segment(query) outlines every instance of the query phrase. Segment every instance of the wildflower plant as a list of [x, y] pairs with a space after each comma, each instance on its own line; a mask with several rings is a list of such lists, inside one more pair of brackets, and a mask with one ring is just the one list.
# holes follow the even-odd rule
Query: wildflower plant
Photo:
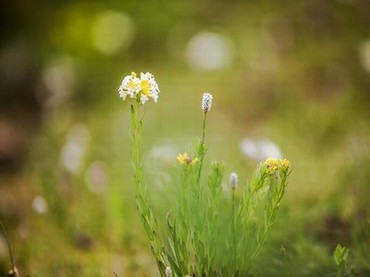
[[337, 267], [337, 275], [338, 277], [347, 276], [354, 276], [354, 268], [353, 266], [349, 266], [348, 261], [349, 250], [347, 247], [343, 246], [340, 244], [338, 244], [333, 252], [333, 256], [335, 263]]
[[[136, 190], [136, 205], [161, 276], [246, 276], [250, 270], [253, 261], [263, 249], [283, 198], [291, 168], [290, 162], [285, 159], [275, 159], [269, 158], [258, 164], [248, 184], [240, 185], [238, 174], [234, 172], [230, 174], [228, 194], [225, 198], [222, 185], [225, 169], [223, 163], [218, 161], [213, 162], [210, 168], [204, 169], [204, 159], [208, 149], [206, 142], [206, 120], [212, 106], [213, 96], [209, 93], [204, 93], [202, 98], [201, 107], [203, 113], [202, 126], [202, 136], [193, 143], [192, 153], [179, 154], [177, 159], [179, 174], [178, 193], [173, 196], [177, 201], [178, 205], [171, 208], [168, 212], [165, 220], [157, 220], [151, 207], [147, 192], [147, 186], [144, 180], [141, 151], [142, 128], [143, 126], [141, 108], [151, 97], [156, 103], [159, 95], [159, 87], [151, 73], [141, 73], [139, 78], [133, 73], [124, 78], [119, 89], [119, 94], [123, 100], [131, 101], [131, 135], [132, 145], [131, 158]], [[164, 234], [159, 234], [159, 223], [161, 227], [167, 230]], [[209, 176], [204, 176], [206, 171]]]

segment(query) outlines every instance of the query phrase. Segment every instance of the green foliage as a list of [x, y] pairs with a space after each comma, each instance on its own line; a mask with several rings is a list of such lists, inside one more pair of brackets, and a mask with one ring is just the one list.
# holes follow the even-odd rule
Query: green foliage
[[[209, 113], [207, 126], [218, 125], [223, 134], [206, 133], [210, 142], [199, 186], [208, 186], [218, 181], [208, 181], [208, 173], [227, 180], [214, 172], [207, 159], [220, 157], [227, 161], [226, 174], [232, 169], [249, 178], [255, 165], [240, 153], [237, 145], [244, 137], [273, 139], [294, 164], [294, 173], [289, 180], [294, 184], [288, 190], [267, 244], [250, 269], [254, 276], [330, 276], [337, 272], [331, 253], [338, 241], [350, 247], [350, 260], [356, 262], [356, 275], [370, 276], [369, 181], [370, 177], [369, 72], [369, 19], [370, 1], [289, 1], [282, 5], [276, 1], [230, 1], [226, 10], [224, 1], [109, 1], [98, 3], [87, 1], [30, 1], [19, 6], [16, 1], [6, 1], [3, 20], [1, 51], [2, 71], [0, 101], [1, 111], [0, 130], [1, 166], [0, 197], [0, 214], [6, 223], [18, 267], [23, 276], [109, 276], [114, 265], [117, 276], [154, 276], [155, 264], [148, 261], [144, 233], [136, 231], [138, 222], [130, 196], [135, 189], [130, 184], [127, 140], [124, 135], [128, 121], [121, 119], [126, 105], [119, 102], [114, 91], [122, 72], [134, 69], [148, 68], [161, 78], [161, 89], [168, 92], [155, 107], [155, 117], [146, 118], [142, 150], [172, 137], [174, 149], [180, 147], [195, 128], [194, 112], [196, 92], [208, 88], [216, 94], [219, 114]], [[232, 43], [234, 60], [224, 69], [212, 71], [199, 71], [187, 66], [187, 50], [193, 37], [205, 31], [221, 34]], [[169, 186], [153, 186], [151, 181], [142, 201], [150, 201], [152, 214], [157, 218], [161, 243], [171, 250], [167, 237], [171, 233], [164, 216], [169, 209], [168, 221], [174, 226], [174, 237], [183, 238], [183, 229], [179, 229], [179, 195], [181, 182], [172, 181], [175, 171], [165, 180]], [[67, 172], [60, 160], [68, 130], [78, 122], [90, 129], [92, 139], [78, 173]], [[120, 15], [129, 20], [133, 28], [111, 28], [105, 33], [119, 39], [132, 29], [132, 35], [118, 52], [109, 55], [96, 48], [95, 27], [106, 12]], [[215, 206], [224, 204], [224, 209], [217, 216], [220, 222], [231, 222], [230, 214], [236, 214], [245, 187], [242, 183], [235, 192], [226, 195], [216, 187], [212, 187]], [[90, 165], [98, 159], [106, 165], [104, 186], [102, 191], [91, 190], [93, 183], [89, 183]], [[47, 214], [40, 214], [30, 207], [32, 200], [37, 194], [44, 198], [48, 208]], [[0, 262], [0, 276], [6, 276], [9, 268], [8, 255], [2, 255]], [[83, 250], [78, 242], [80, 236], [90, 238], [91, 246]], [[256, 217], [262, 218], [264, 203], [260, 203]], [[229, 224], [223, 224], [228, 233], [238, 228]], [[147, 173], [162, 174], [163, 165]], [[179, 124], [162, 124], [168, 117]], [[286, 249], [283, 262], [280, 244]], [[45, 255], [52, 248], [54, 255]], [[12, 168], [11, 179], [7, 168]]]
[[354, 272], [354, 268], [349, 266], [347, 261], [349, 253], [349, 249], [347, 247], [343, 246], [340, 244], [338, 244], [335, 249], [333, 253], [333, 257], [335, 262], [337, 266], [337, 276], [353, 276]]
[[137, 100], [135, 105], [131, 105], [132, 141], [132, 165], [136, 187], [136, 197], [137, 209], [141, 219], [161, 276], [228, 276], [245, 276], [250, 270], [252, 263], [261, 251], [266, 242], [283, 197], [291, 169], [289, 161], [269, 158], [258, 165], [252, 176], [250, 183], [242, 187], [237, 187], [237, 175], [234, 173], [227, 195], [223, 195], [222, 181], [224, 174], [224, 165], [220, 162], [213, 162], [207, 177], [204, 176], [204, 160], [207, 150], [206, 139], [206, 119], [208, 110], [203, 112], [202, 137], [194, 143], [192, 157], [186, 153], [178, 155], [180, 179], [178, 193], [174, 196], [178, 205], [171, 208], [167, 215], [166, 233], [167, 239], [163, 240], [159, 233], [159, 224], [150, 205], [147, 196], [147, 188], [144, 181], [140, 150], [142, 133], [142, 121], [139, 114], [140, 104]]

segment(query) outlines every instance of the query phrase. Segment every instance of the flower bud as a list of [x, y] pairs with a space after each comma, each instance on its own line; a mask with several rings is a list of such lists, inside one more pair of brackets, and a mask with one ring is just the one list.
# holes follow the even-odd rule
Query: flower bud
[[233, 172], [230, 174], [230, 178], [229, 180], [231, 189], [234, 190], [237, 188], [238, 184], [238, 177], [237, 173]]
[[173, 276], [171, 268], [168, 266], [167, 266], [165, 270], [166, 277], [172, 277]]

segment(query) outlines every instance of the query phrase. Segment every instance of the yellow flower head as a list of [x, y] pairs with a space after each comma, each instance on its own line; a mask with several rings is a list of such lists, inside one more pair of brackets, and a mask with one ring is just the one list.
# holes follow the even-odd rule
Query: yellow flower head
[[279, 166], [279, 160], [275, 158], [267, 158], [264, 163], [266, 171], [267, 174], [272, 175], [278, 170]]
[[270, 175], [272, 175], [279, 170], [284, 173], [288, 172], [291, 166], [290, 161], [286, 159], [267, 158], [264, 163], [266, 173]]
[[281, 167], [282, 171], [286, 172], [290, 169], [291, 165], [289, 160], [285, 159], [281, 159], [279, 160]]
[[125, 76], [118, 90], [120, 96], [124, 101], [128, 97], [134, 99], [138, 99], [141, 104], [145, 104], [151, 97], [156, 103], [159, 96], [159, 88], [152, 74], [148, 72], [146, 73], [140, 73], [140, 79], [134, 71], [129, 75]]
[[182, 154], [179, 154], [177, 158], [179, 163], [183, 165], [187, 165], [191, 164], [192, 165], [198, 162], [198, 158], [191, 158], [186, 152]]

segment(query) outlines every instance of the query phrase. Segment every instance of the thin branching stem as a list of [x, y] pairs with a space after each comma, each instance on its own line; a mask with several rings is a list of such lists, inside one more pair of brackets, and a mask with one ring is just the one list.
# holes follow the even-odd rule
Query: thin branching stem
[[14, 273], [16, 270], [14, 261], [13, 254], [9, 241], [6, 229], [4, 224], [3, 223], [3, 222], [0, 218], [0, 223], [2, 231], [4, 235], [8, 250], [11, 263], [11, 268]]

